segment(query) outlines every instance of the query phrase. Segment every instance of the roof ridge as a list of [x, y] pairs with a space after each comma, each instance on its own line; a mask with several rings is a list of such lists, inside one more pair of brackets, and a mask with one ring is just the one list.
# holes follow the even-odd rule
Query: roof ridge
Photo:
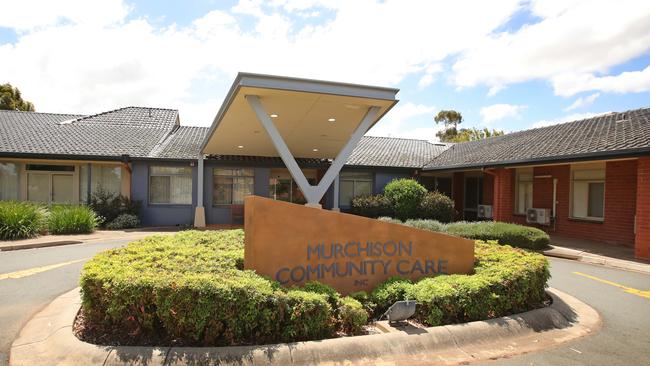
[[9, 112], [16, 113], [14, 112], [29, 114], [41, 114], [54, 115], [75, 116], [77, 116], [82, 117], [86, 115], [81, 114], [69, 113], [49, 112], [28, 111], [14, 110], [0, 110], [0, 112]]
[[387, 139], [400, 140], [419, 141], [431, 143], [431, 142], [425, 139], [420, 139], [408, 138], [400, 137], [380, 136], [365, 135], [362, 137], [367, 138], [378, 138]]

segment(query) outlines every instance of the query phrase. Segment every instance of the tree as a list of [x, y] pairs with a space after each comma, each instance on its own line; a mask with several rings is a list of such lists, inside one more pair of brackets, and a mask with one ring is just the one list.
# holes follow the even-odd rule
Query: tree
[[21, 93], [18, 88], [12, 87], [12, 85], [8, 83], [4, 84], [0, 84], [0, 110], [10, 110], [31, 111], [35, 111], [34, 105], [30, 102], [22, 99]]
[[474, 141], [491, 137], [504, 135], [503, 131], [493, 129], [491, 131], [486, 128], [481, 129], [471, 128], [463, 128], [458, 131], [458, 125], [464, 121], [461, 113], [454, 110], [442, 110], [433, 118], [437, 124], [442, 123], [444, 124], [444, 129], [436, 133], [436, 136], [443, 142], [457, 142]]
[[463, 128], [454, 136], [446, 142], [459, 142], [474, 141], [483, 139], [491, 137], [501, 136], [505, 134], [504, 131], [495, 129], [491, 130], [487, 128], [480, 129], [472, 128], [467, 129]]
[[463, 119], [462, 114], [454, 110], [441, 110], [434, 118], [435, 122], [438, 124], [442, 122], [445, 128], [441, 131], [436, 134], [442, 142], [448, 142], [452, 141], [454, 137], [458, 134], [457, 128], [458, 124], [462, 123]]

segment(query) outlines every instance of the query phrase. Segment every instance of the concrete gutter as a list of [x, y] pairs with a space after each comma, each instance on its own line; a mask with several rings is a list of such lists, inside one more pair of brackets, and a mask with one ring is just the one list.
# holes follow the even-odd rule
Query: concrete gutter
[[593, 333], [601, 327], [601, 318], [593, 308], [569, 295], [554, 289], [547, 290], [554, 300], [552, 306], [502, 318], [454, 325], [433, 327], [410, 332], [396, 332], [374, 335], [340, 338], [297, 343], [254, 346], [193, 348], [189, 347], [156, 347], [98, 346], [80, 341], [72, 334], [72, 324], [80, 306], [79, 288], [57, 298], [28, 322], [12, 345], [10, 353], [10, 365], [203, 365], [337, 365], [341, 364], [394, 365], [402, 364], [415, 365], [434, 364], [451, 365], [512, 356], [555, 347]]
[[557, 246], [551, 246], [551, 248], [541, 252], [546, 256], [574, 260], [586, 263], [606, 266], [614, 268], [638, 272], [646, 274], [650, 274], [650, 264], [647, 264], [629, 260], [614, 258], [602, 255], [595, 254], [587, 251], [573, 249]]

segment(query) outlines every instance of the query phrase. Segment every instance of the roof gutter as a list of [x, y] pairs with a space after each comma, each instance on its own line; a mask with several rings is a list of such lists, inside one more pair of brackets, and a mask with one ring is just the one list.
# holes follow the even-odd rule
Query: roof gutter
[[452, 165], [450, 166], [423, 168], [424, 171], [435, 171], [439, 172], [443, 171], [472, 170], [478, 169], [483, 170], [493, 168], [500, 168], [510, 166], [518, 166], [534, 164], [544, 165], [545, 164], [554, 164], [560, 162], [575, 162], [595, 160], [603, 160], [619, 158], [638, 157], [636, 156], [650, 155], [650, 146], [642, 148], [602, 152], [566, 155], [552, 157], [548, 157], [505, 161], [501, 162], [459, 165]]

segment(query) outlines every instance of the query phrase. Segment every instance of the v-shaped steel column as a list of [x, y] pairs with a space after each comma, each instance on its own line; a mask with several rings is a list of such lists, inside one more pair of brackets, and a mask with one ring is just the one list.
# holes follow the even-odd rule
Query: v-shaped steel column
[[255, 95], [247, 95], [246, 99], [249, 104], [256, 114], [258, 119], [270, 137], [278, 153], [307, 200], [309, 206], [318, 206], [319, 202], [340, 171], [355, 147], [374, 121], [379, 111], [379, 107], [375, 106], [370, 107], [361, 122], [344, 147], [339, 153], [317, 186], [312, 186], [307, 180], [282, 137], [261, 103], [259, 97]]

